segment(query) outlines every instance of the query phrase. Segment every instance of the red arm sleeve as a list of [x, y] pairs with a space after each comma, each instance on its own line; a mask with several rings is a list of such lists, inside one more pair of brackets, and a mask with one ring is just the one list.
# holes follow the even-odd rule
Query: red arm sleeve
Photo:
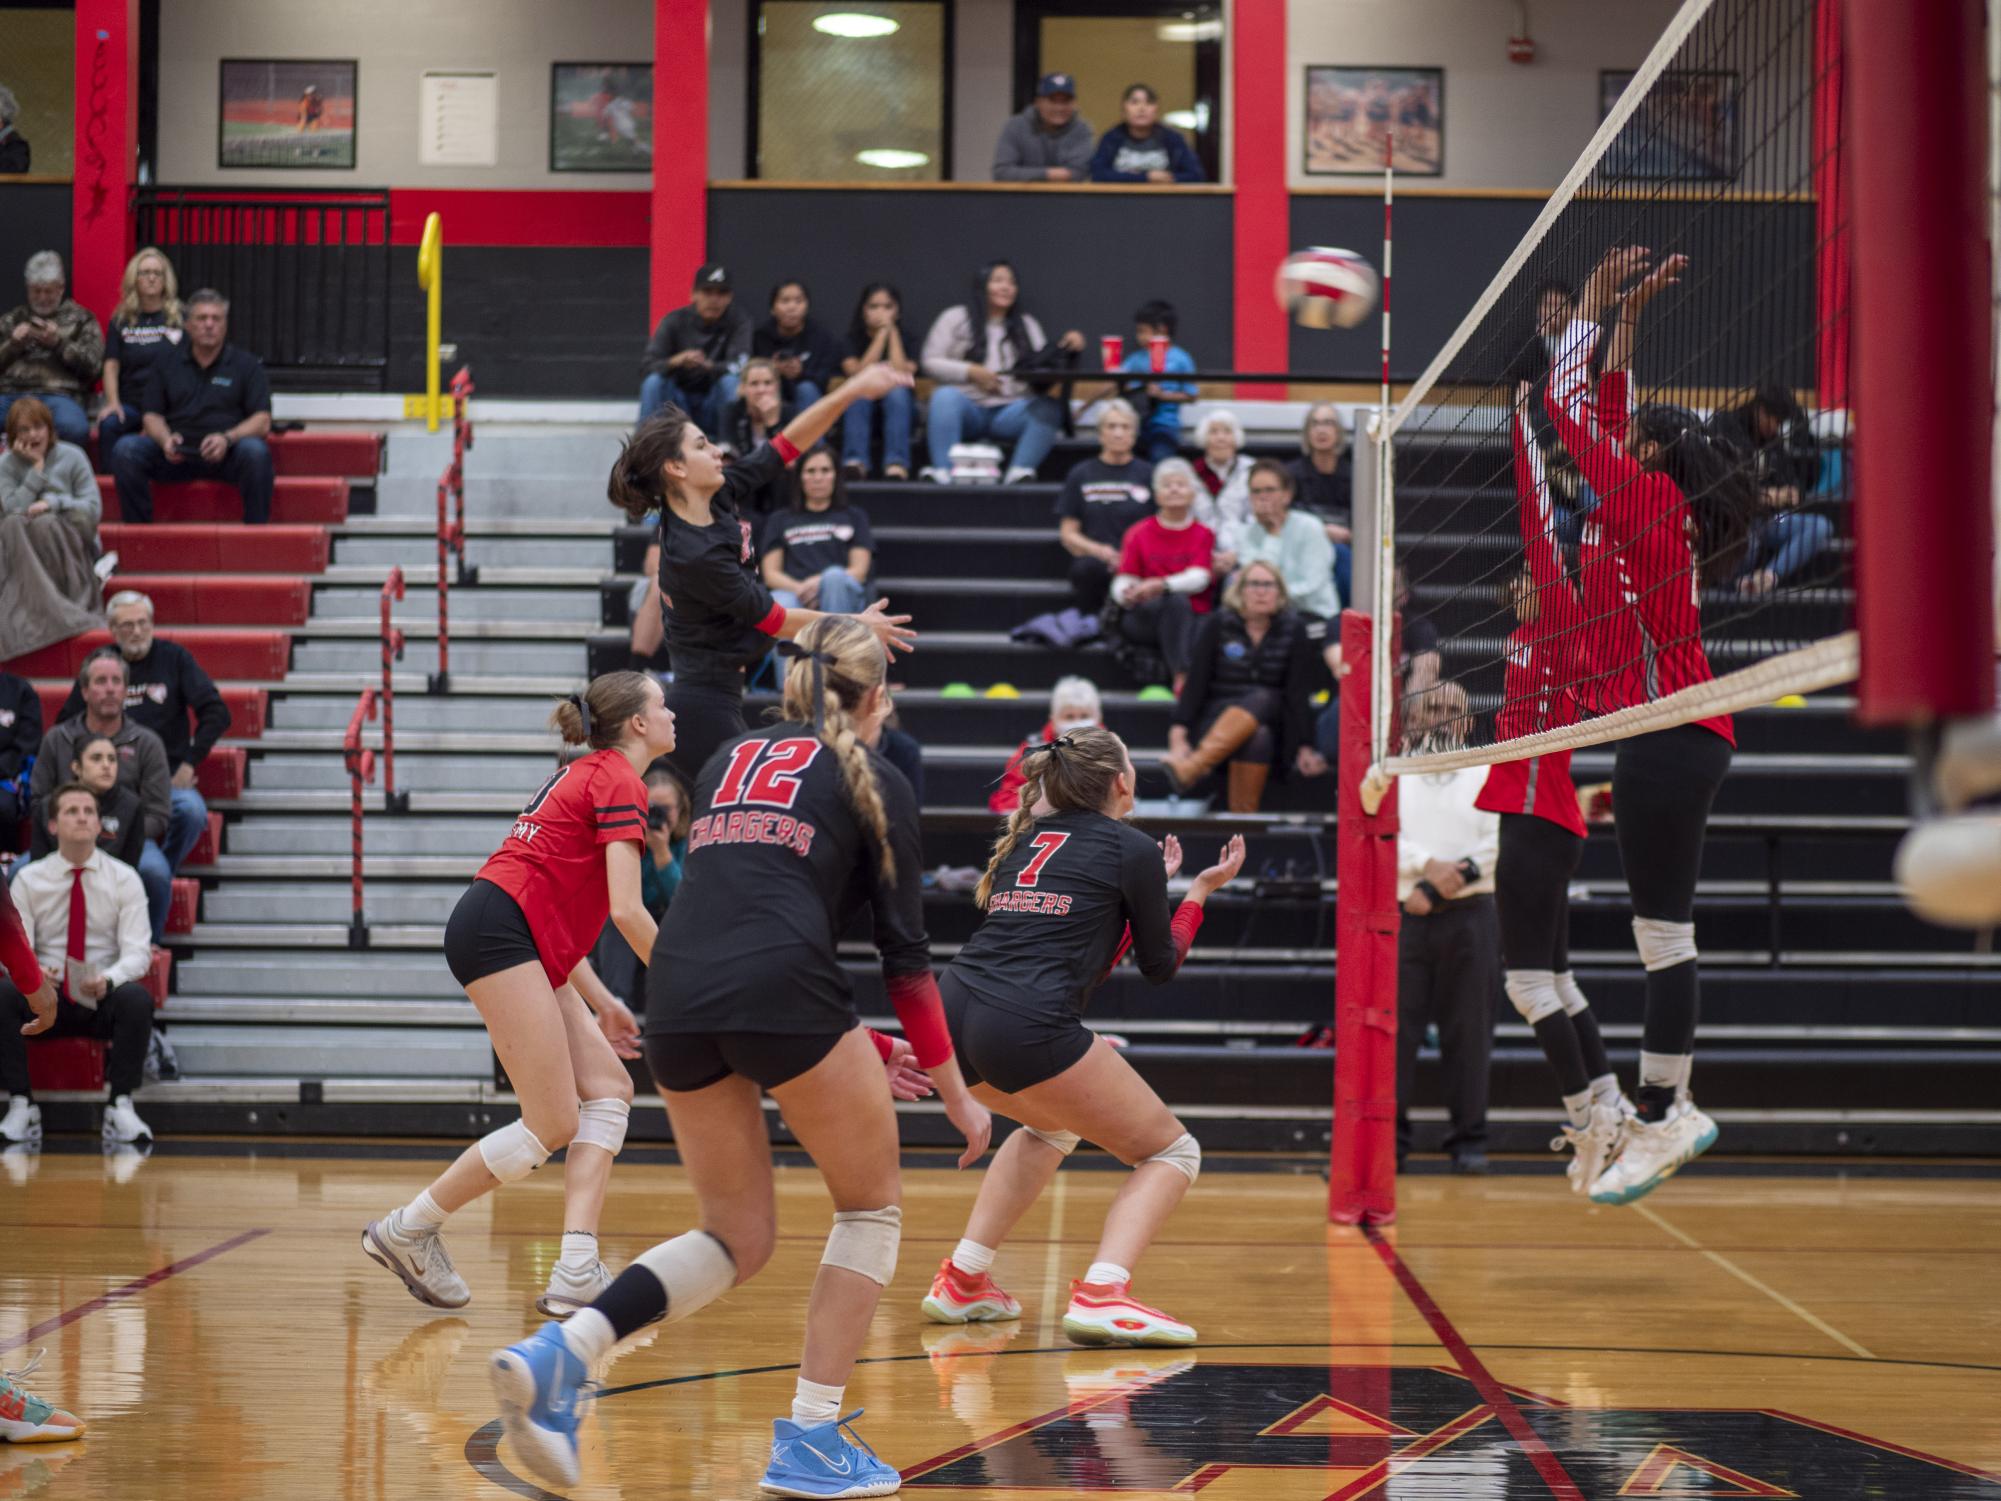
[[943, 1014], [942, 1004], [933, 974], [928, 969], [920, 973], [889, 976], [886, 981], [889, 996], [905, 1036], [911, 1042], [919, 1067], [930, 1069], [951, 1059], [953, 1055], [952, 1043]]
[[1130, 922], [1124, 926], [1119, 942], [1104, 971], [1098, 978], [1097, 984], [1102, 985], [1123, 960], [1132, 945], [1132, 933]]
[[1195, 938], [1204, 920], [1205, 908], [1201, 905], [1184, 900], [1178, 907], [1172, 920], [1170, 929], [1174, 945], [1177, 969], [1186, 959]]
[[756, 623], [755, 628], [758, 632], [776, 638], [781, 634], [788, 613], [783, 606], [774, 601], [766, 615]]
[[4, 965], [12, 982], [25, 996], [41, 988], [44, 977], [19, 915], [6, 891], [0, 886], [0, 965]]
[[1625, 370], [1616, 370], [1601, 375], [1598, 385], [1598, 419], [1605, 433], [1616, 443], [1624, 444], [1631, 414], [1631, 385]]
[[[1642, 472], [1613, 434], [1604, 430], [1593, 392], [1590, 360], [1603, 331], [1595, 325], [1574, 322], [1564, 336], [1563, 351], [1548, 382], [1546, 404], [1561, 440], [1577, 462], [1588, 483], [1601, 498], [1608, 500], [1643, 477]], [[1618, 391], [1623, 393], [1623, 375], [1607, 378], [1618, 383]], [[1623, 409], [1618, 430], [1624, 431]], [[1600, 395], [1607, 394], [1608, 387], [1600, 386]]]
[[865, 1028], [869, 1039], [881, 1059], [886, 1063], [891, 1055], [893, 1041], [888, 1035], [873, 1028]]
[[799, 457], [800, 451], [781, 431], [770, 438], [771, 445], [783, 464], [790, 465]]

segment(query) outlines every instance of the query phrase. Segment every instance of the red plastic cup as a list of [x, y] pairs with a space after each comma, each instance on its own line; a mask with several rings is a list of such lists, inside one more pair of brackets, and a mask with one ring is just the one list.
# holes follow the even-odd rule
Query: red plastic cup
[[1103, 368], [1107, 371], [1114, 371], [1120, 368], [1123, 356], [1123, 338], [1119, 335], [1101, 336], [1101, 354]]
[[1150, 368], [1155, 374], [1166, 370], [1167, 357], [1171, 341], [1166, 335], [1153, 335], [1147, 339]]

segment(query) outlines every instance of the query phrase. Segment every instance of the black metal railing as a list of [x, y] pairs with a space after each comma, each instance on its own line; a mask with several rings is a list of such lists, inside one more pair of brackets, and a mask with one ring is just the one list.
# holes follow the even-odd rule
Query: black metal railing
[[230, 339], [263, 359], [275, 386], [288, 389], [387, 390], [390, 349], [391, 216], [388, 190], [289, 191], [282, 189], [234, 190], [163, 186], [139, 189], [134, 196], [136, 244], [160, 247], [173, 262], [182, 297], [201, 287], [213, 287], [230, 299]]

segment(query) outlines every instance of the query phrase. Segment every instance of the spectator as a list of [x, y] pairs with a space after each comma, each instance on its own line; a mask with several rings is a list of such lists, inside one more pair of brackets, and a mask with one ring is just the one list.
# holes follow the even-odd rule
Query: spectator
[[[145, 838], [143, 814], [136, 793], [119, 782], [120, 760], [117, 745], [108, 735], [86, 735], [78, 743], [76, 756], [65, 773], [65, 779], [88, 788], [97, 797], [100, 831], [96, 842], [105, 853], [136, 870]], [[30, 856], [36, 860], [54, 851], [55, 841], [47, 824], [35, 820], [31, 832]]]
[[1754, 462], [1763, 515], [1753, 524], [1736, 580], [1737, 591], [1745, 598], [1762, 598], [1802, 570], [1829, 545], [1835, 532], [1832, 518], [1807, 504], [1821, 475], [1822, 461], [1818, 443], [1791, 390], [1769, 382], [1760, 386], [1748, 402], [1717, 414], [1710, 425], [1716, 436]]
[[867, 513], [847, 500], [844, 478], [824, 444], [806, 453], [788, 475], [792, 504], [767, 518], [761, 545], [761, 574], [775, 601], [788, 609], [803, 607], [839, 614], [856, 614], [867, 607], [867, 586], [872, 566], [872, 537]]
[[1202, 488], [1198, 492], [1195, 513], [1198, 520], [1211, 527], [1218, 537], [1217, 571], [1228, 572], [1235, 568], [1235, 561], [1223, 557], [1235, 532], [1249, 517], [1248, 488], [1252, 459], [1242, 452], [1246, 437], [1238, 417], [1226, 408], [1210, 412], [1198, 426], [1195, 440], [1204, 453], [1194, 461], [1193, 469]]
[[[1396, 1128], [1399, 1165], [1411, 1150], [1412, 1132], [1408, 1111], [1414, 1092], [1417, 1053], [1428, 1025], [1437, 1024], [1450, 1129], [1445, 1142], [1455, 1173], [1486, 1172], [1487, 1108], [1495, 1005], [1499, 982], [1499, 924], [1492, 894], [1499, 841], [1499, 815], [1478, 809], [1474, 803], [1485, 783], [1488, 767], [1472, 767], [1450, 772], [1404, 776], [1399, 779], [1398, 890], [1404, 917], [1399, 937], [1398, 1107]], [[1464, 742], [1465, 718], [1452, 712], [1453, 696], [1434, 690], [1444, 717], [1433, 730], [1431, 744], [1445, 749]]]
[[[690, 818], [688, 794], [679, 777], [663, 758], [649, 767], [644, 779], [648, 792], [648, 827], [640, 870], [642, 901], [656, 923], [663, 919], [682, 880]], [[628, 942], [608, 920], [589, 960], [607, 989], [638, 1013], [644, 1010], [646, 969]]]
[[[782, 384], [774, 362], [755, 357], [743, 365], [738, 396], [726, 407], [717, 439], [733, 458], [747, 457], [763, 442], [773, 438], [797, 414], [794, 407], [782, 397]], [[743, 511], [762, 515], [776, 508], [780, 500], [777, 481], [751, 491]]]
[[30, 257], [25, 267], [26, 301], [0, 317], [0, 419], [11, 404], [25, 396], [39, 396], [51, 412], [58, 437], [80, 449], [88, 443], [90, 427], [84, 403], [99, 374], [103, 353], [103, 334], [91, 313], [67, 296], [63, 260], [55, 251], [41, 251]]
[[1026, 778], [1021, 769], [1026, 756], [1071, 730], [1104, 723], [1101, 697], [1096, 685], [1084, 677], [1072, 675], [1060, 678], [1051, 690], [1049, 718], [1038, 734], [1029, 737], [1020, 744], [1004, 768], [1000, 781], [989, 799], [990, 811], [1002, 817], [1009, 817], [1017, 810]]
[[1034, 101], [1007, 121], [996, 144], [992, 174], [999, 181], [1080, 182], [1089, 175], [1093, 146], [1093, 129], [1076, 111], [1074, 78], [1064, 72], [1053, 72], [1041, 78]]
[[[141, 1085], [155, 1002], [140, 982], [151, 970], [151, 950], [147, 938], [145, 893], [132, 869], [99, 849], [98, 801], [89, 788], [67, 781], [52, 794], [50, 819], [56, 851], [27, 865], [12, 882], [11, 895], [44, 973], [59, 980], [59, 1004], [54, 1025], [44, 1036], [93, 1036], [110, 1042], [106, 1068], [110, 1094], [101, 1132], [107, 1142], [151, 1141], [152, 1133], [133, 1108], [131, 1094]], [[11, 983], [0, 979], [0, 1083], [16, 1100], [28, 1098], [30, 1119], [37, 1125], [22, 1026], [31, 1019], [25, 999]], [[77, 892], [81, 894], [82, 922], [76, 921]]]
[[[102, 586], [93, 562], [98, 556], [97, 528], [102, 497], [84, 450], [57, 438], [51, 411], [39, 398], [25, 397], [11, 404], [4, 421], [9, 450], [0, 459], [1, 561], [5, 561], [10, 575], [26, 569], [30, 577], [14, 580], [15, 598], [0, 607], [8, 616], [23, 610], [21, 619], [0, 619], [0, 637], [10, 655], [35, 648], [23, 643], [27, 634], [45, 637], [37, 645], [95, 627]], [[44, 579], [67, 609], [32, 603], [18, 587], [30, 582], [41, 591]], [[0, 583], [0, 600], [10, 587]], [[21, 554], [33, 553], [32, 567]]]
[[1071, 558], [1070, 585], [1077, 608], [1094, 615], [1102, 610], [1120, 558], [1119, 548], [1130, 528], [1153, 513], [1152, 464], [1132, 456], [1139, 423], [1132, 405], [1116, 397], [1100, 405], [1097, 426], [1100, 453], [1073, 466], [1065, 478], [1056, 506], [1060, 543]]
[[1280, 571], [1292, 608], [1307, 618], [1317, 648], [1327, 641], [1328, 623], [1336, 619], [1341, 608], [1331, 572], [1332, 550], [1323, 525], [1315, 518], [1293, 509], [1293, 481], [1290, 471], [1276, 460], [1259, 460], [1252, 466], [1249, 488], [1251, 517], [1229, 540], [1228, 547], [1238, 566], [1262, 560]]
[[[198, 767], [229, 728], [233, 718], [215, 684], [187, 647], [155, 636], [155, 609], [148, 595], [130, 590], [114, 594], [106, 606], [110, 627], [127, 672], [123, 711], [131, 720], [158, 735], [165, 752], [170, 782], [170, 814], [162, 846], [169, 868], [178, 870], [207, 826], [208, 809], [196, 785]], [[84, 696], [74, 687], [58, 716], [59, 723], [85, 711]]]
[[915, 805], [920, 809], [924, 806], [924, 775], [922, 746], [913, 736], [901, 727], [899, 714], [893, 709], [881, 730], [875, 747], [891, 765], [903, 774], [911, 789]]
[[1190, 667], [1190, 646], [1198, 618], [1210, 612], [1214, 534], [1192, 516], [1196, 485], [1191, 465], [1173, 457], [1154, 467], [1152, 476], [1156, 513], [1130, 527], [1122, 542], [1118, 571], [1109, 590], [1122, 611], [1118, 624], [1122, 639], [1141, 649], [1157, 648], [1178, 694]]
[[267, 524], [275, 478], [267, 436], [271, 429], [271, 387], [261, 359], [227, 341], [229, 303], [219, 292], [203, 288], [186, 299], [187, 338], [157, 361], [141, 401], [144, 433], [122, 438], [113, 448], [111, 460], [123, 521], [149, 524], [153, 518], [152, 485], [159, 480], [221, 479], [239, 490], [246, 524]]
[[[930, 464], [926, 477], [940, 483], [949, 482], [952, 447], [987, 436], [1016, 442], [1005, 477], [1007, 484], [1032, 479], [1054, 444], [1064, 413], [1056, 397], [1034, 393], [1018, 372], [1049, 367], [1049, 360], [1039, 359], [1048, 344], [1039, 322], [1022, 307], [1019, 281], [1010, 262], [996, 261], [981, 270], [968, 306], [948, 308], [937, 317], [927, 334], [921, 360], [923, 371], [935, 382], [928, 411]], [[1085, 346], [1081, 333], [1069, 329], [1057, 342], [1059, 350], [1073, 357]]]
[[804, 282], [795, 278], [779, 282], [771, 293], [768, 318], [753, 330], [752, 355], [769, 359], [779, 374], [784, 399], [798, 409], [812, 404], [836, 383], [842, 370], [840, 349], [834, 338], [809, 317], [810, 295]]
[[1435, 623], [1427, 617], [1413, 618], [1410, 612], [1411, 592], [1404, 565], [1398, 562], [1393, 569], [1393, 605], [1402, 622], [1399, 642], [1401, 653], [1398, 669], [1403, 694], [1410, 695], [1424, 692], [1439, 684], [1442, 667], [1439, 632]]
[[30, 681], [0, 670], [0, 853], [11, 854], [18, 848], [17, 826], [30, 812], [29, 782], [32, 766], [42, 741], [42, 715], [39, 695]]
[[642, 422], [670, 403], [687, 412], [706, 433], [719, 433], [723, 412], [737, 395], [737, 370], [750, 355], [753, 331], [748, 313], [734, 306], [731, 278], [724, 266], [712, 263], [701, 266], [695, 276], [691, 304], [666, 314], [654, 331], [643, 355], [639, 416]]
[[19, 111], [18, 101], [13, 91], [0, 84], [0, 174], [25, 174], [31, 170], [31, 147], [27, 139], [21, 136], [16, 128]]
[[1130, 85], [1122, 98], [1123, 122], [1104, 133], [1090, 161], [1090, 176], [1094, 182], [1147, 183], [1200, 183], [1207, 177], [1199, 159], [1179, 132], [1161, 123], [1157, 92], [1144, 82]]
[[1302, 429], [1301, 456], [1289, 465], [1295, 481], [1295, 502], [1303, 509], [1321, 518], [1334, 549], [1334, 572], [1340, 600], [1352, 600], [1352, 481], [1345, 453], [1345, 434], [1338, 409], [1327, 402], [1310, 407]]
[[[858, 400], [849, 407], [843, 418], [844, 467], [851, 478], [865, 478], [869, 471], [873, 432], [878, 413], [881, 419], [883, 474], [886, 479], [903, 480], [909, 478], [916, 396], [911, 389], [899, 386], [889, 391], [880, 401]], [[864, 286], [848, 331], [848, 353], [840, 368], [848, 376], [873, 363], [885, 363], [903, 374], [915, 375], [918, 366], [908, 353], [908, 341], [900, 322], [901, 300], [899, 291], [891, 284], [879, 282]]]
[[142, 431], [141, 402], [151, 373], [184, 336], [184, 315], [174, 268], [162, 251], [147, 246], [134, 255], [125, 268], [119, 303], [108, 327], [102, 373], [104, 403], [97, 422], [98, 456], [107, 466], [116, 441]]
[[[1141, 428], [1141, 445], [1147, 460], [1156, 463], [1176, 455], [1180, 445], [1180, 407], [1197, 399], [1197, 388], [1192, 381], [1147, 380], [1142, 389], [1148, 404]], [[1197, 367], [1193, 357], [1173, 340], [1178, 324], [1178, 313], [1171, 303], [1157, 299], [1144, 303], [1135, 314], [1135, 348], [1125, 357], [1120, 369], [1130, 373], [1147, 373], [1153, 371], [1150, 343], [1155, 337], [1169, 340], [1163, 369], [1171, 373], [1193, 372]]]
[[81, 716], [61, 720], [45, 733], [31, 783], [36, 821], [46, 822], [54, 813], [52, 797], [88, 736], [108, 735], [119, 749], [121, 783], [135, 792], [140, 802], [145, 839], [137, 869], [147, 897], [155, 942], [163, 938], [171, 894], [172, 866], [162, 850], [171, 814], [171, 783], [166, 753], [159, 736], [124, 713], [128, 668], [118, 648], [101, 647], [88, 654], [79, 674], [84, 706]]
[[1257, 811], [1274, 762], [1291, 763], [1302, 777], [1324, 775], [1328, 765], [1311, 742], [1311, 695], [1316, 672], [1315, 651], [1304, 619], [1289, 606], [1283, 580], [1275, 566], [1258, 560], [1245, 566], [1226, 592], [1222, 608], [1205, 617], [1194, 636], [1188, 680], [1178, 695], [1163, 765], [1171, 781], [1184, 793], [1227, 763], [1227, 806], [1234, 813]]

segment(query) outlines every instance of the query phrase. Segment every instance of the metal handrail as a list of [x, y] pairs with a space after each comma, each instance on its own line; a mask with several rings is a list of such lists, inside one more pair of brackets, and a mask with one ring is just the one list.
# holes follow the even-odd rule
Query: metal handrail
[[395, 812], [407, 811], [408, 794], [397, 794], [394, 773], [394, 737], [393, 716], [394, 688], [393, 663], [403, 660], [406, 643], [404, 632], [392, 623], [392, 602], [401, 602], [406, 596], [405, 576], [399, 564], [391, 568], [380, 594], [381, 693], [383, 726], [384, 800], [385, 810]]
[[375, 763], [374, 751], [362, 745], [363, 721], [372, 721], [376, 715], [376, 689], [363, 689], [343, 739], [344, 758], [351, 787], [351, 916], [349, 928], [349, 947], [357, 949], [368, 947], [368, 934], [364, 914], [363, 864], [364, 854], [364, 817], [363, 784], [373, 779]]

